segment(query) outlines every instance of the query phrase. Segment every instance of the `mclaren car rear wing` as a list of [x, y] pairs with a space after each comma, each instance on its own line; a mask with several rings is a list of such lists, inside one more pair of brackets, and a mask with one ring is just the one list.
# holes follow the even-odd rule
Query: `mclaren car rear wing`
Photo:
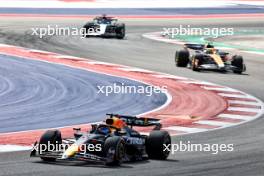
[[202, 50], [206, 47], [205, 46], [204, 44], [198, 44], [186, 43], [188, 44], [184, 44], [184, 46], [190, 49], [197, 50]]
[[115, 117], [120, 119], [124, 121], [127, 125], [131, 126], [131, 128], [134, 126], [142, 127], [155, 126], [154, 129], [155, 130], [159, 130], [163, 127], [162, 126], [160, 122], [160, 119], [151, 118], [143, 117], [139, 117], [126, 115], [114, 114], [105, 114], [107, 115], [111, 118]]
[[213, 45], [209, 43], [205, 45], [206, 44], [199, 44], [191, 43], [188, 43], [184, 44], [184, 46], [190, 49], [192, 49], [198, 51], [196, 50], [200, 51], [205, 49], [205, 48], [209, 49], [207, 48], [214, 48], [214, 45]]
[[[188, 43], [184, 44], [185, 47], [196, 51], [198, 53], [202, 52], [205, 48], [213, 48], [215, 47], [211, 44], [208, 45], [207, 43], [207, 45], [201, 44]], [[217, 49], [218, 54], [222, 57], [224, 57], [229, 54], [228, 52], [220, 51]]]

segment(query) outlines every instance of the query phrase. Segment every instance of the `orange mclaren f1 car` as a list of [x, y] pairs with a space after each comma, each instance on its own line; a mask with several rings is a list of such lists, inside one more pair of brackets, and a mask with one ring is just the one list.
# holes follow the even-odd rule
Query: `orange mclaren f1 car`
[[176, 51], [175, 58], [175, 60], [176, 66], [181, 67], [188, 67], [192, 69], [193, 71], [210, 70], [215, 70], [224, 72], [229, 71], [233, 71], [234, 73], [241, 74], [241, 73], [246, 71], [246, 67], [244, 63], [243, 57], [239, 55], [235, 55], [231, 57], [230, 58], [229, 53], [221, 51], [220, 51], [210, 44], [205, 45], [201, 44], [185, 44], [183, 49]]

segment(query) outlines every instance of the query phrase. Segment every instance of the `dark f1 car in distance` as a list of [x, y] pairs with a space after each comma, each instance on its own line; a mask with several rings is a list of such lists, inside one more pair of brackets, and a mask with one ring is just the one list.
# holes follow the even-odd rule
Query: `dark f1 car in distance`
[[[95, 124], [92, 125], [92, 130], [88, 132], [81, 132], [80, 129], [76, 129], [72, 138], [62, 139], [60, 130], [49, 130], [44, 133], [38, 142], [36, 142], [30, 156], [33, 157], [39, 157], [44, 161], [68, 160], [100, 162], [109, 165], [119, 165], [123, 162], [130, 161], [136, 161], [148, 159], [152, 159], [165, 160], [169, 156], [170, 150], [164, 150], [164, 145], [170, 148], [171, 138], [168, 132], [160, 130], [162, 125], [160, 124], [159, 119], [130, 116], [114, 114], [107, 114], [109, 118], [106, 118], [105, 123]], [[140, 133], [133, 129], [133, 126], [145, 127], [154, 126], [153, 130], [147, 135], [140, 134]], [[67, 146], [62, 150], [57, 150], [57, 147], [51, 149], [41, 147], [49, 144]]]
[[123, 39], [125, 36], [125, 24], [123, 23], [118, 23], [118, 20], [112, 17], [109, 17], [105, 15], [104, 15], [93, 18], [93, 21], [88, 22], [82, 27], [86, 29], [85, 30], [84, 36], [87, 37], [103, 37]]
[[177, 51], [176, 50], [175, 59], [176, 66], [181, 67], [188, 67], [192, 69], [194, 71], [207, 70], [228, 71], [233, 71], [234, 73], [241, 74], [241, 73], [246, 71], [246, 67], [244, 63], [243, 57], [239, 55], [235, 55], [231, 57], [229, 57], [229, 53], [221, 51], [220, 52], [217, 48], [216, 50], [213, 45], [209, 44], [205, 45], [201, 44], [184, 44], [184, 49]]

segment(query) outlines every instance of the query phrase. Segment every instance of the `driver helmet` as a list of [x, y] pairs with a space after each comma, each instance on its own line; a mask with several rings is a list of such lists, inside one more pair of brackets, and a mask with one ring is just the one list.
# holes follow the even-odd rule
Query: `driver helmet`
[[211, 43], [207, 43], [205, 46], [205, 48], [214, 48], [214, 47]]
[[102, 15], [102, 20], [107, 20], [107, 15], [105, 14]]
[[125, 122], [121, 119], [115, 116], [114, 116], [108, 120], [108, 124], [116, 128], [121, 129], [125, 127], [126, 126], [127, 126]]

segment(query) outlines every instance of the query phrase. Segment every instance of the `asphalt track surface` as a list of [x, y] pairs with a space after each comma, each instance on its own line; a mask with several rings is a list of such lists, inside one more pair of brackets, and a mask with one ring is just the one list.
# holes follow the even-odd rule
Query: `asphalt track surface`
[[[238, 89], [253, 95], [264, 101], [263, 86], [264, 88], [264, 71], [263, 67], [264, 63], [263, 56], [243, 53], [248, 69], [246, 74], [241, 75], [237, 75], [230, 73], [202, 72], [198, 73], [184, 68], [176, 68], [174, 64], [174, 52], [180, 47], [170, 44], [162, 43], [143, 38], [142, 34], [146, 32], [153, 32], [162, 30], [162, 27], [173, 27], [180, 24], [191, 24], [194, 26], [203, 26], [232, 27], [237, 29], [264, 28], [264, 19], [222, 19], [215, 20], [205, 19], [201, 20], [197, 19], [193, 20], [149, 20], [127, 21], [127, 37], [125, 40], [97, 39], [99, 38], [82, 40], [78, 37], [49, 37], [42, 39], [29, 35], [29, 28], [35, 26], [44, 26], [48, 24], [73, 25], [81, 26], [85, 21], [82, 19], [23, 19], [15, 18], [17, 19], [5, 19], [1, 20], [1, 37], [0, 42], [5, 43], [77, 56], [115, 63], [133, 66], [197, 79], [204, 80]], [[116, 168], [110, 168], [95, 164], [77, 163], [72, 164], [60, 162], [56, 164], [43, 163], [38, 159], [28, 158], [29, 152], [22, 152], [0, 153], [0, 175], [62, 175], [137, 175], [153, 175], [206, 176], [226, 176], [230, 175], [239, 176], [264, 176], [264, 136], [263, 132], [264, 128], [263, 116], [256, 120], [245, 124], [230, 128], [202, 133], [181, 136], [173, 138], [173, 143], [177, 143], [181, 140], [193, 143], [228, 144], [234, 144], [234, 152], [221, 152], [216, 155], [206, 152], [178, 152], [170, 157], [168, 161], [150, 161], [135, 163], [128, 163]]]

